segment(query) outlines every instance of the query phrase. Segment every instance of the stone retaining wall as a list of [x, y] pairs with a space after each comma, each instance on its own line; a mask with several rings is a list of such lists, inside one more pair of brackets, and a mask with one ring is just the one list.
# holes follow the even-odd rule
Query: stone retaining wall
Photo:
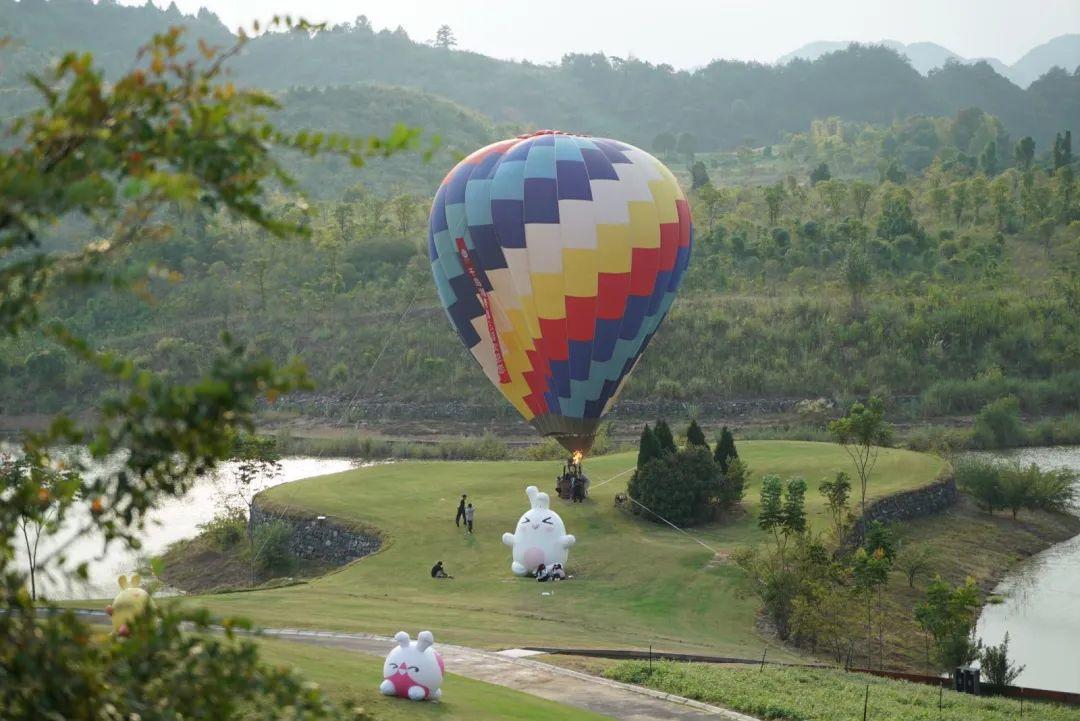
[[861, 543], [866, 527], [874, 521], [889, 524], [936, 514], [946, 510], [956, 503], [959, 494], [954, 477], [950, 476], [936, 481], [926, 486], [916, 489], [897, 493], [872, 501], [863, 515], [854, 523], [849, 538], [850, 545], [857, 545]]
[[293, 554], [300, 558], [342, 565], [376, 552], [381, 546], [381, 539], [377, 533], [364, 532], [319, 515], [294, 511], [282, 511], [271, 508], [263, 508], [257, 502], [252, 508], [249, 523], [254, 528], [274, 520], [283, 521], [292, 528], [292, 538], [290, 548]]

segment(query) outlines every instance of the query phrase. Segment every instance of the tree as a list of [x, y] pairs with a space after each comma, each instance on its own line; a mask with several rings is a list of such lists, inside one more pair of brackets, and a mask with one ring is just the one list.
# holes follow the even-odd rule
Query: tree
[[891, 437], [891, 427], [884, 421], [884, 405], [880, 398], [874, 396], [865, 404], [855, 402], [847, 415], [829, 423], [829, 431], [836, 443], [840, 444], [851, 459], [856, 469], [860, 484], [861, 498], [860, 505], [862, 512], [866, 511], [866, 496], [869, 479], [877, 460], [880, 447], [889, 444]]
[[674, 151], [677, 145], [676, 137], [672, 133], [664, 131], [658, 134], [654, 138], [652, 146], [654, 151], [660, 154], [668, 154]]
[[629, 497], [637, 503], [646, 517], [661, 523], [667, 521], [678, 526], [694, 525], [712, 520], [719, 506], [719, 500], [723, 494], [721, 474], [706, 448], [694, 446], [651, 460], [633, 474], [627, 489]]
[[995, 141], [992, 140], [988, 142], [980, 156], [979, 164], [981, 169], [988, 177], [993, 177], [997, 174], [998, 168], [997, 145]]
[[1010, 662], [1008, 650], [1009, 644], [1009, 635], [1007, 631], [1000, 645], [996, 646], [988, 646], [982, 649], [980, 656], [980, 669], [988, 684], [996, 693], [1001, 693], [1016, 680], [1026, 667], [1023, 665], [1017, 666]]
[[833, 528], [834, 536], [837, 542], [842, 541], [851, 525], [851, 515], [849, 501], [851, 486], [850, 477], [845, 471], [839, 471], [832, 481], [822, 481], [819, 485], [819, 491], [825, 498]]
[[637, 461], [637, 468], [641, 470], [648, 461], [662, 456], [662, 450], [655, 434], [647, 423], [643, 428], [639, 444], [639, 451]]
[[[171, 29], [147, 43], [134, 70], [105, 80], [89, 55], [65, 54], [47, 74], [33, 79], [42, 96], [40, 107], [11, 124], [0, 157], [0, 334], [52, 340], [101, 376], [113, 391], [87, 422], [59, 414], [45, 432], [24, 434], [19, 457], [29, 472], [5, 473], [0, 494], [0, 636], [1, 718], [97, 719], [102, 713], [142, 719], [276, 717], [286, 708], [296, 719], [345, 718], [345, 714], [289, 671], [264, 666], [252, 641], [236, 639], [232, 629], [244, 622], [225, 619], [222, 638], [210, 633], [210, 614], [171, 607], [154, 610], [154, 622], [136, 623], [123, 643], [97, 641], [96, 633], [71, 611], [50, 607], [47, 613], [24, 592], [27, 575], [12, 564], [18, 530], [41, 520], [43, 499], [53, 506], [52, 519], [40, 527], [47, 536], [69, 520], [76, 537], [95, 531], [107, 542], [135, 545], [134, 530], [161, 499], [185, 493], [196, 476], [210, 472], [231, 454], [231, 438], [252, 429], [257, 398], [272, 402], [283, 392], [308, 385], [301, 366], [278, 368], [226, 337], [222, 352], [211, 355], [189, 383], [179, 383], [118, 354], [97, 349], [59, 321], [41, 322], [41, 310], [69, 300], [72, 287], [98, 286], [105, 295], [140, 291], [125, 262], [111, 262], [137, 250], [152, 254], [169, 240], [169, 205], [222, 214], [280, 237], [303, 236], [296, 223], [274, 218], [263, 203], [273, 189], [292, 185], [276, 158], [291, 148], [313, 156], [331, 147], [359, 166], [368, 154], [390, 154], [412, 142], [416, 132], [402, 130], [390, 138], [333, 139], [318, 134], [281, 132], [261, 116], [277, 104], [266, 94], [237, 89], [223, 75], [225, 62], [241, 50], [244, 40], [223, 51], [202, 44], [199, 53], [187, 53], [180, 29]], [[64, 218], [70, 250], [42, 243], [38, 232]], [[56, 468], [63, 462], [65, 477], [54, 484], [36, 469]], [[56, 457], [57, 447], [85, 446], [87, 453]], [[44, 569], [62, 560], [62, 551], [35, 562]], [[308, 25], [274, 21], [273, 26], [310, 30]], [[190, 622], [195, 634], [181, 631]]]
[[925, 633], [932, 639], [934, 646], [934, 659], [942, 669], [951, 669], [971, 663], [978, 655], [980, 646], [973, 636], [979, 607], [979, 594], [974, 582], [970, 577], [964, 585], [953, 587], [939, 577], [928, 585], [925, 600], [916, 605], [915, 612], [916, 620]]
[[763, 531], [771, 532], [782, 559], [789, 538], [803, 535], [807, 528], [805, 512], [805, 498], [806, 482], [801, 478], [790, 478], [785, 486], [778, 475], [768, 474], [762, 480], [758, 525]]
[[962, 181], [954, 183], [951, 189], [951, 206], [956, 227], [960, 227], [962, 218], [964, 213], [967, 208], [969, 199], [969, 188], [967, 182]]
[[809, 176], [810, 185], [815, 185], [824, 181], [830, 180], [832, 176], [829, 168], [826, 163], [822, 162], [816, 166], [811, 172]]
[[697, 150], [697, 141], [694, 135], [688, 132], [683, 132], [678, 135], [676, 146], [676, 151], [681, 155], [688, 160], [692, 160]]
[[56, 499], [65, 497], [72, 487], [77, 487], [81, 481], [70, 472], [31, 467], [24, 459], [13, 459], [0, 455], [0, 488], [11, 488], [19, 486], [27, 476], [36, 477], [39, 489], [36, 507], [27, 509], [27, 513], [16, 520], [22, 539], [26, 555], [32, 602], [37, 600], [37, 573], [40, 567], [39, 551], [42, 535], [52, 535], [58, 530], [57, 519], [60, 507]]
[[669, 426], [665, 420], [661, 419], [656, 422], [654, 433], [662, 453], [675, 453], [677, 449], [675, 443], [674, 438]]
[[738, 459], [738, 454], [733, 435], [727, 426], [723, 426], [720, 436], [716, 444], [714, 452], [714, 459], [720, 467], [723, 473], [727, 473], [730, 463], [734, 460]]
[[447, 50], [457, 45], [457, 41], [451, 28], [448, 25], [444, 24], [437, 29], [435, 37], [431, 44], [435, 47]]
[[849, 185], [849, 189], [856, 212], [856, 216], [860, 221], [864, 220], [869, 202], [872, 197], [873, 191], [873, 186], [863, 181], [854, 181]]
[[898, 544], [895, 533], [889, 525], [875, 520], [870, 523], [866, 529], [863, 538], [862, 547], [870, 554], [881, 552], [890, 562], [894, 561], [897, 554]]
[[975, 498], [977, 503], [992, 515], [995, 508], [1003, 508], [1003, 502], [1000, 483], [1000, 467], [992, 461], [976, 458], [964, 458], [955, 464], [955, 476], [959, 488]]
[[703, 432], [695, 419], [691, 419], [686, 432], [687, 446], [696, 446], [703, 447], [707, 449], [709, 448], [707, 441]]
[[858, 548], [852, 559], [852, 576], [854, 593], [865, 602], [867, 642], [867, 664], [870, 665], [873, 642], [873, 621], [875, 606], [874, 601], [877, 601], [880, 653], [883, 665], [884, 650], [883, 633], [883, 589], [887, 584], [892, 561], [884, 550], [880, 548], [870, 553], [866, 548]]
[[995, 216], [996, 226], [999, 231], [1005, 230], [1012, 208], [1012, 199], [1013, 191], [1010, 181], [1003, 174], [992, 181], [989, 188], [990, 200]]
[[1014, 157], [1016, 165], [1023, 171], [1026, 172], [1030, 170], [1034, 161], [1035, 147], [1035, 142], [1030, 136], [1026, 136], [1018, 141], [1014, 149]]
[[255, 584], [256, 565], [263, 554], [264, 548], [255, 542], [254, 527], [252, 515], [256, 498], [262, 491], [269, 487], [281, 471], [280, 457], [276, 449], [276, 441], [272, 438], [264, 438], [248, 434], [235, 437], [232, 461], [236, 463], [235, 484], [230, 490], [230, 500], [241, 508], [248, 520], [247, 529], [249, 542], [251, 546], [250, 563], [250, 583]]
[[862, 242], [852, 242], [848, 247], [843, 260], [842, 267], [843, 278], [851, 297], [851, 311], [853, 315], [861, 315], [863, 310], [862, 299], [863, 294], [870, 284], [872, 279], [872, 263]]
[[764, 187], [762, 191], [766, 203], [768, 216], [768, 221], [770, 225], [775, 225], [779, 218], [785, 196], [785, 191], [782, 183], [779, 182], [773, 185]]
[[840, 218], [843, 212], [844, 201], [848, 194], [848, 189], [843, 181], [835, 179], [830, 179], [821, 181], [814, 185], [815, 188], [831, 215], [835, 218]]
[[915, 579], [930, 570], [936, 554], [930, 545], [920, 545], [919, 546], [907, 547], [902, 548], [894, 564], [904, 573], [910, 588], [914, 588]]
[[1059, 133], [1056, 135], [1052, 154], [1053, 160], [1053, 168], [1055, 172], [1064, 167], [1070, 166], [1072, 162], [1072, 154], [1071, 131], [1066, 129], [1064, 136]]
[[705, 164], [701, 161], [695, 161], [691, 167], [692, 190], [697, 190], [711, 183]]

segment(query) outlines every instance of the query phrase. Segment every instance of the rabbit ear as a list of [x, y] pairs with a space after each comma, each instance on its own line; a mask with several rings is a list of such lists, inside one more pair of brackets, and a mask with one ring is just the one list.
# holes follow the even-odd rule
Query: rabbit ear
[[132, 587], [139, 587], [141, 584], [141, 576], [138, 574], [133, 574], [130, 579], [129, 584]]
[[537, 509], [545, 510], [549, 508], [550, 503], [549, 494], [540, 491], [536, 496], [533, 507]]
[[126, 575], [120, 575], [117, 580], [119, 587], [123, 590], [128, 588], [128, 580]]
[[526, 494], [529, 499], [531, 507], [536, 509], [537, 505], [537, 497], [539, 493], [537, 486], [528, 486], [525, 490]]
[[403, 631], [399, 631], [394, 637], [398, 644], [403, 648], [407, 648], [410, 643], [410, 639], [409, 634]]
[[423, 631], [418, 634], [417, 646], [418, 650], [423, 651], [434, 644], [433, 635], [430, 631]]

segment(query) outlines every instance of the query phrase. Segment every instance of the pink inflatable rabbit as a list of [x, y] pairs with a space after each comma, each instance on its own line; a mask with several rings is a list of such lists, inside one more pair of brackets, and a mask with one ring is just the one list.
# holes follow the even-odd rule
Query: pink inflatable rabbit
[[429, 699], [438, 701], [441, 697], [441, 686], [444, 674], [444, 663], [442, 657], [433, 649], [433, 634], [429, 631], [419, 632], [416, 642], [411, 642], [408, 634], [401, 630], [394, 637], [398, 644], [387, 655], [383, 668], [384, 679], [380, 686], [380, 692], [389, 696], [406, 697], [414, 701]]

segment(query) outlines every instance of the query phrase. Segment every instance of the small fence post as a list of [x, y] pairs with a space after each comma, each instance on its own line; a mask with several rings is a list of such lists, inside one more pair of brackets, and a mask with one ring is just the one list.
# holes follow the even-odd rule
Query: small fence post
[[759, 672], [763, 672], [764, 666], [765, 661], [767, 653], [767, 647], [766, 647], [763, 652], [762, 658], [759, 670]]
[[939, 702], [938, 706], [939, 710], [939, 717], [940, 717], [942, 709], [944, 684], [942, 683], [939, 687]]
[[651, 678], [653, 670], [653, 655], [652, 650], [653, 648], [651, 643], [649, 649], [649, 674]]
[[866, 686], [864, 700], [863, 721], [867, 721], [868, 711], [868, 699], [869, 695], [870, 685], [869, 682]]
[[1023, 696], [1024, 690], [1022, 686], [1020, 689], [1020, 716], [1023, 717], [1024, 711], [1024, 694]]

